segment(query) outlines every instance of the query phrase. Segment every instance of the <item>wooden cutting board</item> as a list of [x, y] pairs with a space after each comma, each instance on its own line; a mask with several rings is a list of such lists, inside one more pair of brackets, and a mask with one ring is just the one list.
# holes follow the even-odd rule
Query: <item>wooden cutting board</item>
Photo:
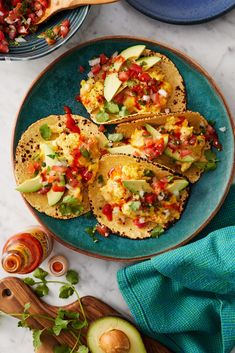
[[[36, 296], [29, 286], [26, 285], [21, 279], [13, 277], [8, 277], [0, 280], [0, 311], [12, 315], [12, 313], [19, 314], [23, 312], [25, 304], [30, 302], [31, 304], [29, 312], [33, 314], [45, 314], [51, 317], [56, 317], [59, 307], [52, 306], [45, 303], [38, 298]], [[122, 316], [112, 308], [95, 297], [86, 296], [81, 299], [88, 321], [91, 322], [99, 318], [106, 316]], [[43, 340], [43, 344], [40, 348], [37, 353], [53, 353], [53, 346], [59, 343], [62, 344], [67, 344], [73, 347], [75, 340], [73, 336], [67, 332], [62, 332], [60, 336], [55, 338], [44, 335]], [[145, 336], [142, 337], [148, 353], [171, 353], [171, 351], [160, 343]], [[28, 322], [31, 328], [40, 329], [48, 327], [49, 321], [44, 318], [38, 317], [28, 320]], [[79, 303], [77, 301], [69, 305], [63, 307], [64, 309], [74, 311], [80, 311]]]

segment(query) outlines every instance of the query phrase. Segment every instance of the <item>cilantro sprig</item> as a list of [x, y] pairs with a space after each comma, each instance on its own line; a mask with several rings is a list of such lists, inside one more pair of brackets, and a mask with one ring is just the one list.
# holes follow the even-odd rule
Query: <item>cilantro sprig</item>
[[11, 314], [20, 318], [20, 320], [17, 326], [29, 328], [28, 319], [36, 317], [42, 317], [48, 321], [48, 327], [41, 329], [32, 329], [33, 343], [35, 350], [39, 348], [42, 342], [41, 339], [43, 333], [58, 336], [64, 331], [68, 331], [76, 338], [76, 342], [72, 348], [66, 345], [58, 345], [54, 347], [54, 353], [88, 353], [88, 348], [84, 345], [82, 345], [81, 340], [82, 329], [88, 326], [88, 323], [86, 317], [80, 298], [79, 294], [75, 286], [79, 283], [79, 274], [74, 270], [68, 270], [66, 277], [66, 281], [48, 280], [48, 272], [40, 268], [34, 270], [33, 277], [27, 277], [24, 279], [24, 283], [32, 287], [38, 297], [46, 296], [49, 292], [49, 284], [54, 283], [60, 285], [59, 292], [59, 298], [68, 298], [74, 294], [76, 295], [80, 305], [80, 309], [81, 313], [60, 309], [59, 309], [55, 318], [40, 314], [31, 314], [30, 311], [31, 304], [27, 303], [22, 314]]

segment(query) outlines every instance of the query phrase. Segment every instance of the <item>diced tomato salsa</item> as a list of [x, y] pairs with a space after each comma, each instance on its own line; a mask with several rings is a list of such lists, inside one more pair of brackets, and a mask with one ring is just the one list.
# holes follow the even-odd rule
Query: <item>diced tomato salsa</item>
[[[49, 0], [0, 0], [0, 53], [9, 53], [9, 44], [14, 41], [18, 42], [17, 39], [36, 32], [37, 28], [37, 23], [43, 16], [46, 10], [49, 6]], [[46, 42], [50, 45], [55, 43], [58, 37], [66, 37], [70, 29], [70, 21], [67, 19], [60, 24], [42, 34], [41, 37], [45, 38]]]

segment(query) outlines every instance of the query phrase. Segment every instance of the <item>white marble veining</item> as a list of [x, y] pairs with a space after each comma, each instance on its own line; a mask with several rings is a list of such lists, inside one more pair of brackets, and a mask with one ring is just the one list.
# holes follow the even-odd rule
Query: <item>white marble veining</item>
[[[1, 167], [0, 180], [1, 189], [0, 208], [0, 250], [8, 236], [35, 222], [32, 216], [25, 206], [19, 194], [14, 191], [14, 181], [11, 162], [11, 145], [12, 131], [16, 114], [22, 99], [27, 91], [30, 84], [45, 67], [57, 57], [68, 49], [83, 41], [105, 35], [134, 35], [156, 40], [167, 43], [185, 52], [195, 59], [210, 73], [221, 88], [233, 113], [235, 113], [235, 101], [234, 97], [235, 85], [235, 10], [225, 16], [210, 23], [191, 26], [179, 26], [161, 23], [146, 17], [130, 7], [124, 0], [115, 4], [92, 7], [87, 19], [78, 33], [62, 48], [50, 55], [37, 61], [23, 62], [0, 62], [0, 163]], [[122, 311], [128, 313], [128, 309], [118, 289], [116, 278], [116, 272], [123, 264], [108, 262], [83, 256], [56, 244], [54, 250], [56, 254], [60, 253], [68, 256], [72, 267], [80, 271], [81, 279], [78, 289], [82, 295], [89, 294], [100, 298]], [[16, 327], [16, 320], [8, 318], [0, 317], [0, 353], [29, 353], [33, 352], [30, 333], [25, 330]], [[55, 303], [55, 290], [53, 295], [48, 298], [48, 302]], [[0, 268], [0, 279], [6, 274]]]

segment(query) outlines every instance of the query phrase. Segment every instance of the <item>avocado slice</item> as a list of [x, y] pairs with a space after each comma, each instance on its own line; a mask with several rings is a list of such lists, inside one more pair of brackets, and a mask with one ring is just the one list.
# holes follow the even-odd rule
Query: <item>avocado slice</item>
[[109, 316], [110, 317], [104, 317], [94, 321], [88, 328], [87, 337], [87, 343], [89, 350], [93, 353], [120, 352], [137, 353], [147, 353], [147, 352], [140, 334], [136, 328], [131, 324], [122, 318]]
[[164, 142], [164, 146], [166, 146], [168, 142], [168, 135], [166, 134], [162, 134], [158, 132], [155, 128], [148, 124], [145, 124], [145, 127], [148, 132], [154, 137], [152, 138], [159, 139], [163, 138]]
[[26, 180], [22, 183], [16, 187], [16, 190], [21, 192], [28, 193], [35, 192], [41, 189], [42, 186], [41, 179], [40, 175], [37, 175], [37, 176], [31, 179]]
[[[47, 194], [48, 205], [50, 206], [54, 206], [56, 204], [60, 201], [64, 194], [64, 191], [60, 192], [61, 191], [56, 192], [51, 189], [50, 189], [48, 193]], [[58, 182], [58, 185], [63, 186], [65, 185], [65, 182], [64, 177], [59, 184]]]
[[110, 102], [120, 87], [122, 83], [123, 82], [119, 80], [117, 71], [106, 76], [104, 83], [104, 96], [107, 102]]
[[189, 182], [185, 179], [177, 179], [179, 180], [174, 180], [172, 183], [167, 186], [167, 190], [172, 193], [178, 192], [186, 188], [189, 184]]
[[149, 69], [153, 66], [160, 61], [161, 61], [161, 58], [156, 56], [150, 56], [148, 57], [142, 57], [136, 61], [137, 64], [142, 66], [144, 71], [148, 70]]
[[[119, 55], [120, 56], [125, 59], [125, 61], [131, 58], [136, 59], [138, 59], [141, 54], [142, 54], [146, 47], [145, 45], [137, 45], [130, 47], [122, 51]], [[120, 60], [120, 61], [117, 60], [114, 64], [114, 68], [116, 71], [120, 71], [119, 70], [123, 63], [124, 62]]]
[[180, 162], [184, 162], [193, 163], [195, 161], [195, 157], [191, 156], [193, 155], [188, 155], [184, 157], [181, 157], [179, 152], [177, 151], [173, 151], [168, 147], [167, 147], [164, 152], [167, 156], [175, 160]]
[[123, 183], [124, 187], [126, 188], [133, 193], [139, 193], [141, 191], [148, 192], [152, 192], [153, 190], [146, 180], [124, 180]]
[[49, 156], [53, 156], [55, 155], [55, 151], [53, 149], [50, 145], [46, 143], [42, 143], [41, 145], [40, 143], [40, 148], [44, 155], [44, 160], [46, 164], [46, 166], [50, 166], [51, 167], [56, 164], [57, 161], [58, 163], [58, 159], [56, 157], [52, 158]]
[[129, 144], [125, 144], [127, 145], [123, 145], [111, 148], [108, 148], [108, 152], [111, 154], [128, 154], [132, 155], [133, 153], [137, 151], [137, 149], [136, 149]]

